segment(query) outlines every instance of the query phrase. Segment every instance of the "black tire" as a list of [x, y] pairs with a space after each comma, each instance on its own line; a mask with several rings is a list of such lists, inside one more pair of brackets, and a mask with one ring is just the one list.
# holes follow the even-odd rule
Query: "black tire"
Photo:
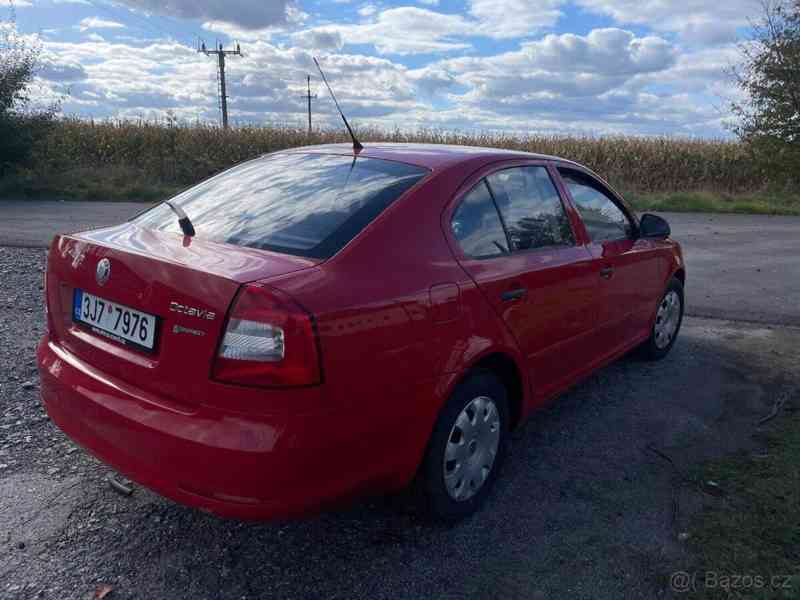
[[[656, 315], [648, 340], [644, 342], [640, 348], [640, 352], [643, 357], [648, 360], [660, 360], [666, 356], [674, 345], [680, 331], [684, 312], [684, 290], [681, 281], [673, 276], [670, 280], [659, 302]], [[658, 310], [672, 292], [675, 292], [680, 302], [677, 324], [675, 331], [668, 343], [660, 346], [657, 340], [657, 328], [659, 324]]]
[[[435, 520], [450, 522], [455, 522], [469, 516], [479, 509], [491, 490], [508, 452], [509, 440], [509, 417], [507, 391], [502, 381], [491, 372], [481, 370], [471, 374], [459, 384], [441, 411], [436, 423], [422, 464], [418, 474], [417, 487], [429, 516]], [[482, 485], [475, 486], [476, 492], [469, 498], [457, 500], [452, 497], [445, 482], [445, 455], [450, 438], [457, 420], [463, 411], [475, 400], [482, 397], [488, 398], [494, 403], [499, 421], [499, 441], [494, 461]]]

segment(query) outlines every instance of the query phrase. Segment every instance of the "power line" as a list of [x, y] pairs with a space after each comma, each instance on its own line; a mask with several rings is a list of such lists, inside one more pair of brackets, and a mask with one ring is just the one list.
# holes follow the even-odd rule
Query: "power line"
[[218, 89], [220, 109], [222, 117], [222, 123], [223, 129], [228, 129], [227, 97], [225, 73], [225, 57], [229, 55], [241, 56], [242, 54], [238, 42], [234, 50], [224, 50], [222, 43], [217, 43], [215, 50], [208, 50], [203, 40], [197, 51], [207, 56], [213, 54], [217, 56], [218, 60]]

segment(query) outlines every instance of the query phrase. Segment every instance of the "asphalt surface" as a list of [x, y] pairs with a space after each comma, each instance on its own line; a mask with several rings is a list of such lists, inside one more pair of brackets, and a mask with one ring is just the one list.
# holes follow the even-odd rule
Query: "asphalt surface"
[[[758, 442], [759, 420], [770, 412], [777, 398], [788, 398], [787, 409], [800, 405], [800, 329], [785, 325], [797, 316], [791, 263], [775, 276], [764, 270], [777, 249], [750, 252], [762, 260], [753, 279], [785, 298], [785, 308], [758, 289], [751, 294], [753, 303], [730, 315], [740, 321], [688, 317], [675, 347], [665, 360], [653, 364], [629, 356], [594, 375], [539, 413], [515, 434], [514, 451], [483, 511], [453, 528], [428, 524], [405, 498], [368, 499], [344, 510], [293, 523], [250, 524], [224, 520], [174, 504], [138, 486], [131, 496], [121, 496], [106, 484], [108, 469], [72, 444], [47, 418], [39, 405], [34, 350], [43, 329], [41, 278], [44, 256], [42, 248], [0, 248], [0, 510], [0, 599], [89, 599], [111, 586], [107, 599], [384, 598], [503, 598], [560, 599], [681, 598], [669, 589], [670, 573], [691, 569], [697, 561], [682, 541], [693, 515], [704, 506], [725, 501], [705, 493], [682, 477], [700, 461], [739, 450], [758, 451]], [[758, 225], [745, 225], [751, 217], [735, 218], [731, 226], [716, 216], [668, 215], [678, 238], [686, 237], [690, 307], [702, 300], [702, 268], [719, 288], [728, 264], [745, 272], [739, 246], [774, 236], [765, 232], [791, 227], [791, 220], [765, 219]], [[799, 239], [786, 240], [779, 254], [797, 255]], [[716, 247], [706, 239], [720, 239], [716, 268], [706, 254]], [[0, 207], [0, 243], [7, 228]], [[773, 324], [751, 323], [756, 318], [777, 319]], [[700, 248], [698, 261], [691, 260], [693, 247]]]
[[56, 233], [71, 233], [121, 222], [148, 208], [151, 204], [122, 202], [91, 202], [15, 200], [0, 200], [0, 246], [31, 247], [46, 248]]
[[[749, 215], [717, 215], [682, 213], [661, 213], [671, 224], [674, 238], [682, 243], [687, 265], [687, 308], [690, 315], [717, 318], [742, 319], [758, 322], [800, 325], [800, 261], [797, 257], [800, 234], [800, 217]], [[132, 203], [17, 201], [0, 201], [0, 246], [46, 247], [56, 232], [70, 232], [120, 222], [143, 210], [149, 205]]]
[[755, 215], [672, 213], [660, 213], [670, 222], [674, 238], [681, 242], [687, 266], [687, 305], [690, 315], [720, 318], [743, 319], [760, 322], [792, 324], [800, 327], [800, 290], [800, 217]]

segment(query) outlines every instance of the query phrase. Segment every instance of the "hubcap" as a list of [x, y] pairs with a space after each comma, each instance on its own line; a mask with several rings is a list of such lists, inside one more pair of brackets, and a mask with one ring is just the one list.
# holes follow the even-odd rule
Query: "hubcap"
[[452, 499], [459, 501], [468, 500], [479, 491], [490, 474], [496, 458], [500, 437], [500, 417], [496, 406], [492, 399], [481, 395], [468, 403], [458, 416], [448, 438], [443, 464], [445, 486]]
[[654, 327], [655, 341], [657, 348], [662, 349], [668, 346], [674, 338], [679, 324], [681, 312], [681, 301], [677, 292], [671, 289], [663, 298], [658, 310]]

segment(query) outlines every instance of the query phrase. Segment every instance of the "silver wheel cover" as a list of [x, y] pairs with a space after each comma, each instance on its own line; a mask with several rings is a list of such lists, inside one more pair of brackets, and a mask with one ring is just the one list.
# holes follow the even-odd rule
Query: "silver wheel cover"
[[654, 339], [656, 347], [661, 350], [667, 347], [672, 341], [677, 331], [681, 315], [681, 300], [679, 295], [675, 290], [670, 290], [664, 297], [661, 302], [658, 309], [654, 326]]
[[444, 480], [447, 491], [451, 498], [457, 501], [464, 501], [470, 499], [481, 489], [492, 470], [498, 452], [500, 436], [500, 416], [495, 403], [490, 397], [480, 396], [470, 401], [459, 414], [448, 438], [443, 461]]

